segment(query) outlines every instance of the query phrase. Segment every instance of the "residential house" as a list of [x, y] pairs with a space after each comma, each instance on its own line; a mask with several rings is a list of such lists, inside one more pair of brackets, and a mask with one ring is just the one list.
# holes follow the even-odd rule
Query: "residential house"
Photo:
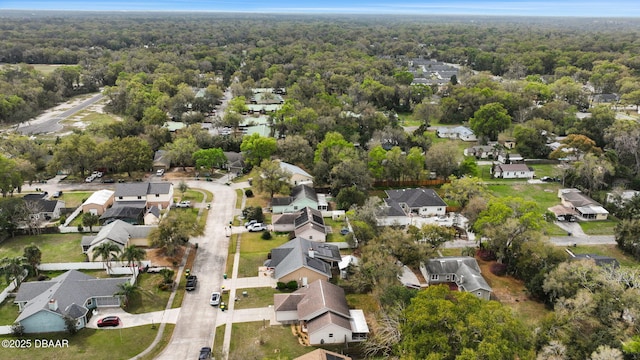
[[99, 218], [99, 223], [102, 225], [107, 225], [117, 220], [126, 222], [132, 225], [140, 225], [144, 224], [144, 216], [146, 212], [146, 202], [140, 201], [135, 202], [131, 201], [132, 202], [121, 203], [117, 203], [113, 206], [107, 209]]
[[330, 351], [320, 348], [312, 351], [308, 353], [298, 357], [297, 357], [292, 360], [352, 360], [352, 358], [346, 355], [344, 355]]
[[634, 190], [629, 190], [615, 189], [611, 192], [608, 191], [606, 199], [607, 204], [614, 204], [618, 206], [621, 206], [632, 199], [636, 196], [640, 195], [640, 191]]
[[620, 101], [620, 97], [618, 94], [612, 93], [607, 93], [603, 94], [598, 94], [594, 95], [592, 100], [593, 104], [614, 104]]
[[482, 159], [493, 158], [497, 157], [497, 154], [502, 146], [498, 144], [499, 148], [495, 145], [478, 145], [471, 147], [464, 150], [464, 156], [473, 156], [477, 159]]
[[152, 206], [147, 212], [144, 216], [144, 225], [158, 225], [161, 217], [160, 210], [157, 206]]
[[250, 98], [249, 102], [252, 104], [265, 105], [279, 104], [283, 104], [284, 100], [282, 96], [278, 94], [271, 92], [257, 92]]
[[144, 202], [146, 209], [156, 205], [160, 209], [165, 209], [171, 206], [173, 202], [173, 195], [174, 193], [173, 184], [166, 182], [142, 182], [138, 183], [120, 183], [116, 184], [114, 199], [114, 207], [137, 203]]
[[518, 164], [496, 164], [491, 168], [491, 172], [494, 178], [515, 179], [533, 179], [535, 175], [534, 170], [525, 164], [520, 163]]
[[272, 222], [274, 231], [279, 232], [291, 232], [294, 237], [299, 237], [314, 241], [325, 242], [327, 233], [322, 213], [318, 210], [306, 207], [298, 212], [273, 215]]
[[166, 171], [170, 169], [171, 165], [171, 159], [169, 154], [168, 151], [164, 150], [157, 150], [154, 155], [153, 164], [153, 170], [155, 171], [160, 170], [164, 170]]
[[168, 121], [163, 124], [163, 127], [168, 129], [170, 133], [171, 132], [176, 132], [186, 127], [188, 125], [187, 124], [183, 122], [172, 121]]
[[107, 225], [102, 227], [100, 231], [95, 235], [83, 236], [81, 240], [82, 253], [86, 253], [90, 261], [101, 261], [101, 259], [93, 257], [93, 249], [104, 242], [112, 242], [121, 249], [131, 245], [142, 246], [149, 246], [148, 235], [155, 226], [135, 226], [120, 220], [117, 220]]
[[245, 166], [243, 158], [242, 153], [238, 152], [224, 152], [225, 158], [226, 156], [227, 161], [225, 165], [229, 172], [237, 174], [241, 174], [243, 171]]
[[26, 282], [21, 285], [15, 297], [14, 303], [18, 304], [20, 313], [15, 322], [23, 326], [25, 333], [38, 333], [61, 332], [66, 330], [65, 317], [69, 317], [75, 320], [76, 328], [81, 329], [87, 325], [89, 310], [105, 306], [114, 307], [120, 306], [120, 296], [115, 295], [119, 290], [119, 285], [132, 280], [124, 277], [114, 278], [104, 278], [98, 279], [75, 270], [70, 270], [48, 281], [40, 281]]
[[28, 194], [23, 197], [23, 199], [27, 205], [27, 207], [30, 212], [30, 217], [35, 220], [44, 220], [48, 221], [60, 218], [62, 209], [65, 207], [65, 202], [58, 200], [46, 200], [47, 193], [41, 193], [37, 194]]
[[436, 130], [437, 136], [441, 138], [458, 139], [465, 141], [477, 141], [477, 137], [470, 128], [463, 126], [458, 126], [456, 127], [438, 127]]
[[91, 213], [95, 215], [102, 215], [113, 204], [114, 200], [114, 195], [115, 191], [104, 189], [95, 192], [90, 195], [88, 199], [84, 201], [81, 207], [83, 213]]
[[274, 294], [274, 308], [277, 321], [283, 323], [299, 323], [308, 336], [310, 345], [337, 344], [364, 341], [368, 336], [369, 330], [362, 310], [349, 310], [343, 289], [324, 280], [317, 280], [290, 294]]
[[274, 249], [270, 253], [270, 258], [264, 265], [273, 269], [274, 278], [280, 282], [298, 281], [299, 286], [304, 286], [316, 280], [322, 279], [327, 280], [333, 276], [332, 272], [337, 265], [341, 260], [340, 252], [337, 246], [329, 243], [320, 243], [297, 237]]
[[599, 203], [584, 194], [580, 190], [573, 188], [558, 189], [558, 196], [561, 200], [561, 204], [565, 207], [574, 210], [581, 219], [586, 220], [607, 220], [609, 212]]
[[497, 159], [499, 163], [507, 164], [524, 163], [524, 159], [520, 154], [514, 153], [509, 153], [503, 152], [499, 154]]
[[429, 85], [436, 85], [439, 87], [449, 84], [454, 76], [458, 77], [458, 69], [454, 64], [450, 64], [431, 59], [425, 59], [418, 58], [412, 59], [408, 62], [408, 69], [413, 75], [412, 85], [418, 84]]
[[382, 209], [382, 213], [378, 217], [378, 222], [381, 226], [398, 225], [409, 225], [412, 221], [412, 217], [445, 216], [447, 204], [442, 199], [433, 189], [414, 188], [412, 189], [390, 190], [386, 190], [387, 198], [384, 200], [385, 204]]
[[291, 192], [291, 195], [286, 197], [276, 197], [272, 198], [271, 202], [272, 214], [278, 214], [296, 212], [306, 207], [309, 207], [313, 209], [318, 209], [318, 197], [314, 189], [306, 184], [294, 186]]
[[425, 263], [421, 263], [420, 268], [422, 274], [427, 281], [429, 285], [446, 284], [450, 286], [457, 286], [458, 290], [472, 293], [481, 299], [490, 300], [492, 289], [481, 275], [481, 270], [475, 258], [467, 256], [461, 256], [459, 257], [443, 257], [430, 259]]
[[609, 267], [618, 268], [620, 265], [617, 259], [612, 257], [602, 255], [594, 254], [575, 254], [569, 251], [570, 255], [571, 255], [570, 260], [573, 261], [593, 261], [598, 266], [603, 267], [607, 266]]
[[289, 179], [289, 183], [293, 186], [304, 184], [306, 185], [313, 186], [313, 176], [301, 168], [295, 165], [280, 161], [279, 160], [280, 168], [283, 170], [291, 174]]

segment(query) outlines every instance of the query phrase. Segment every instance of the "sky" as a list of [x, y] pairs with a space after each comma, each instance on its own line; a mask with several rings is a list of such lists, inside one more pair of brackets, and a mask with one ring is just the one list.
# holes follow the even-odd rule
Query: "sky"
[[86, 0], [0, 0], [0, 9], [43, 10], [124, 11], [198, 11], [264, 13], [283, 13], [336, 14], [340, 13], [353, 14], [391, 14], [432, 15], [437, 14], [470, 15], [549, 16], [596, 17], [640, 17], [640, 0], [556, 0], [529, 1], [523, 0], [392, 0], [334, 0], [316, 1], [294, 0], [247, 0]]

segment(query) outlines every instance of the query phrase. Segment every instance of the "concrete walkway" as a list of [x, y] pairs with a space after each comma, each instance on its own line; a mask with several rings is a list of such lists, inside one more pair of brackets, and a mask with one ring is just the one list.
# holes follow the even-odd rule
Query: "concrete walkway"
[[138, 314], [131, 314], [119, 307], [105, 308], [101, 308], [97, 311], [94, 311], [92, 318], [86, 327], [94, 329], [97, 328], [97, 321], [106, 316], [118, 316], [121, 320], [121, 325], [113, 328], [127, 328], [145, 325], [169, 323], [176, 324], [180, 310], [180, 308], [168, 309], [160, 311]]

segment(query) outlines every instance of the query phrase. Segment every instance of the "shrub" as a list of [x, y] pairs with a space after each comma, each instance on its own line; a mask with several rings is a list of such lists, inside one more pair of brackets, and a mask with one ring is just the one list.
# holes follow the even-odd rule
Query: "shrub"
[[493, 263], [490, 267], [490, 272], [497, 276], [502, 276], [506, 275], [507, 271], [507, 266], [506, 264], [498, 263]]
[[245, 190], [245, 196], [249, 198], [254, 196], [252, 189], [249, 189]]
[[266, 231], [262, 233], [261, 238], [264, 240], [268, 240], [272, 239], [272, 236], [270, 232], [268, 231]]
[[477, 256], [484, 261], [492, 261], [496, 259], [496, 257], [494, 253], [490, 250], [486, 249], [478, 249], [476, 253]]
[[286, 289], [287, 285], [287, 284], [283, 282], [279, 282], [278, 280], [276, 287], [278, 290], [282, 290]]
[[287, 281], [286, 288], [290, 290], [294, 290], [298, 289], [298, 285], [297, 281], [293, 280], [288, 282]]
[[24, 326], [18, 323], [13, 323], [15, 324], [11, 325], [11, 333], [15, 336], [23, 336], [24, 334]]

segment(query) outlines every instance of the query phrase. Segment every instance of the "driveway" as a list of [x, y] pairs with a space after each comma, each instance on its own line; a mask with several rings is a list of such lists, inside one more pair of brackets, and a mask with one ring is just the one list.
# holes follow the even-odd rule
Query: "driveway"
[[106, 316], [118, 316], [121, 320], [121, 325], [113, 328], [126, 328], [152, 324], [169, 323], [176, 324], [180, 310], [179, 308], [140, 314], [132, 314], [125, 312], [122, 308], [116, 307], [108, 307], [106, 308], [101, 308], [94, 311], [91, 319], [86, 327], [96, 329], [98, 320]]

